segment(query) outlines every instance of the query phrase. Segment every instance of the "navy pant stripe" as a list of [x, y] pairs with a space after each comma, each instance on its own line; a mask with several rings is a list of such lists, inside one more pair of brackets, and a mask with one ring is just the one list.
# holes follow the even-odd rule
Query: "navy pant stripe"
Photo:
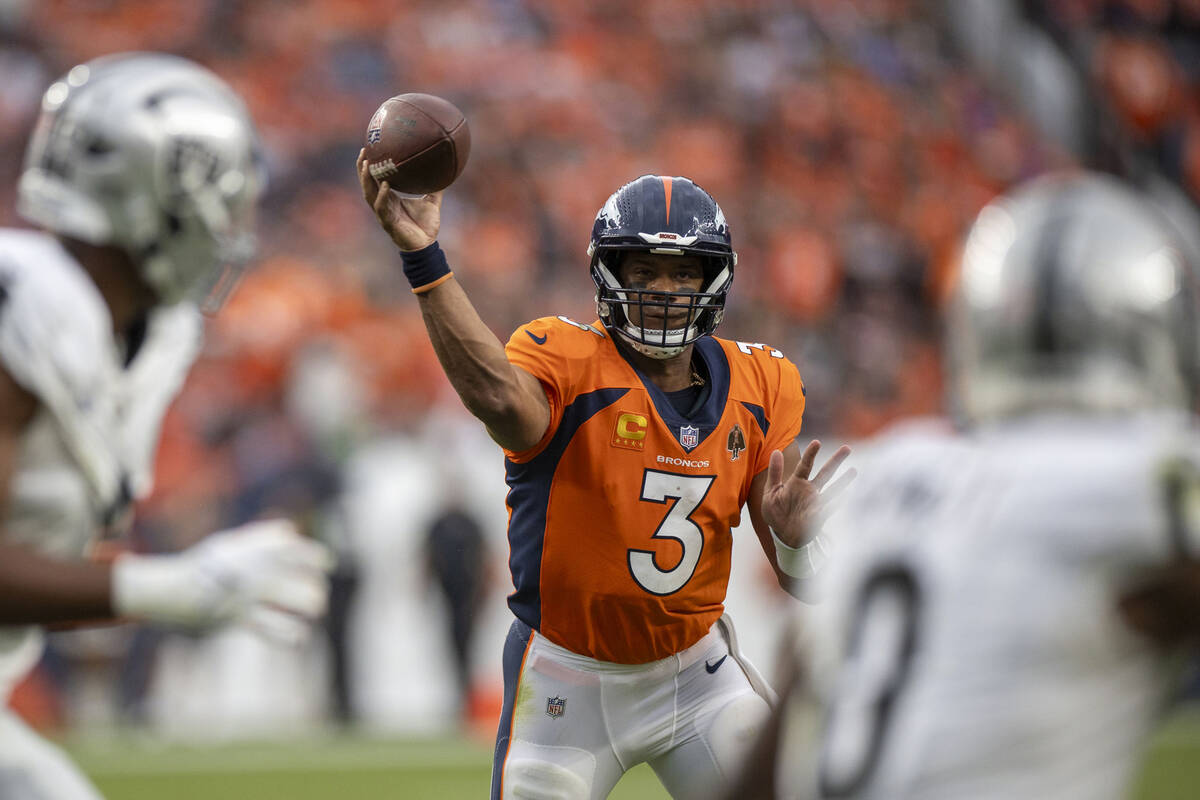
[[518, 619], [514, 621], [507, 636], [503, 652], [504, 693], [502, 711], [499, 722], [493, 761], [491, 788], [491, 800], [501, 800], [501, 781], [503, 769], [509, 746], [513, 713], [525, 655], [533, 632], [529, 626]]

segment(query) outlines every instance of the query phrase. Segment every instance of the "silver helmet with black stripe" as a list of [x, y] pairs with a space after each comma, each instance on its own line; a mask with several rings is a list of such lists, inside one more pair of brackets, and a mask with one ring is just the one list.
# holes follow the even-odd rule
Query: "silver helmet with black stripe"
[[190, 298], [212, 310], [219, 306], [253, 253], [256, 203], [265, 182], [255, 132], [245, 105], [226, 83], [204, 67], [177, 56], [154, 53], [128, 53], [102, 57], [74, 67], [45, 91], [40, 116], [28, 148], [18, 187], [18, 213], [48, 230], [94, 245], [112, 245], [124, 249], [138, 266], [142, 278], [166, 304]]
[[947, 342], [953, 402], [966, 421], [979, 422], [1049, 409], [1115, 412], [1154, 408], [1194, 409], [1198, 384], [1197, 265], [1189, 261], [1170, 223], [1149, 198], [1113, 177], [1087, 173], [1045, 176], [991, 202], [979, 214], [967, 237], [957, 284], [947, 318]]

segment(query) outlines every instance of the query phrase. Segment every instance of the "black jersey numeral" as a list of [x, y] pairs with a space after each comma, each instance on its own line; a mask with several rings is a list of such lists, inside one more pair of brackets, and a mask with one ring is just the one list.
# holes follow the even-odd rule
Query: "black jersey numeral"
[[877, 764], [894, 707], [907, 682], [918, 638], [921, 595], [917, 577], [909, 566], [894, 562], [879, 566], [865, 578], [857, 594], [844, 664], [829, 712], [819, 767], [822, 797], [849, 798], [867, 782]]

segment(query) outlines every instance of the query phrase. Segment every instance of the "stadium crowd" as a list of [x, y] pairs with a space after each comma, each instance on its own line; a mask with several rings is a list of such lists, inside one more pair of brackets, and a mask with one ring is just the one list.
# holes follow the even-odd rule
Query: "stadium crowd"
[[[17, 226], [13, 194], [24, 144], [46, 84], [72, 64], [116, 50], [147, 49], [175, 52], [210, 66], [246, 97], [262, 135], [270, 184], [260, 223], [261, 259], [222, 314], [210, 322], [207, 349], [165, 425], [156, 492], [139, 520], [140, 547], [171, 550], [206, 531], [253, 517], [269, 506], [314, 513], [336, 489], [339, 464], [375, 434], [420, 429], [428, 413], [458, 406], [438, 367], [392, 250], [359, 198], [353, 167], [367, 121], [381, 100], [407, 90], [443, 95], [464, 109], [474, 144], [465, 174], [446, 195], [444, 247], [487, 321], [501, 338], [547, 308], [583, 321], [595, 317], [584, 251], [594, 213], [616, 184], [645, 172], [688, 175], [714, 194], [729, 217], [740, 262], [722, 337], [760, 336], [797, 362], [809, 388], [805, 431], [849, 440], [868, 435], [895, 417], [941, 410], [941, 358], [932, 319], [957, 257], [962, 230], [989, 199], [1022, 179], [1080, 159], [1036, 129], [1005, 89], [975, 74], [932, 3], [919, 0], [466, 0], [268, 0], [125, 0], [0, 1], [0, 224]], [[1180, 0], [1058, 0], [1038, 6], [1034, 22], [1070, 48], [1124, 135], [1197, 202], [1200, 193], [1200, 1]]]

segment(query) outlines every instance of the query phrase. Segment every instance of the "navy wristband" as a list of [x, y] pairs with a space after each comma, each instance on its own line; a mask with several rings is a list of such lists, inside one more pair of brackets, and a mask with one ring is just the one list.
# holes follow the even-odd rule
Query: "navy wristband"
[[414, 251], [400, 251], [403, 271], [411, 286], [414, 293], [426, 291], [441, 283], [452, 274], [446, 258], [436, 240], [424, 248]]

